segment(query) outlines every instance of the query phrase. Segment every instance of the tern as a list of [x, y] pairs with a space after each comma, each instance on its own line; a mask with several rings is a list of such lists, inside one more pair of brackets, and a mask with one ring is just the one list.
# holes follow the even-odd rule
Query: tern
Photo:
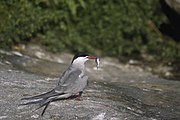
[[78, 98], [82, 95], [83, 91], [87, 85], [88, 76], [86, 75], [85, 70], [85, 62], [89, 60], [95, 60], [97, 68], [99, 65], [99, 58], [98, 58], [95, 56], [91, 56], [87, 54], [78, 54], [76, 55], [75, 55], [71, 63], [67, 69], [61, 76], [59, 79], [58, 84], [51, 90], [45, 93], [39, 95], [23, 98], [20, 100], [28, 100], [28, 102], [20, 104], [21, 105], [25, 105], [38, 104], [39, 106], [36, 110], [40, 108], [44, 107], [43, 112], [42, 110], [41, 116], [43, 116], [47, 108], [50, 103], [59, 100], [63, 100], [75, 98]]

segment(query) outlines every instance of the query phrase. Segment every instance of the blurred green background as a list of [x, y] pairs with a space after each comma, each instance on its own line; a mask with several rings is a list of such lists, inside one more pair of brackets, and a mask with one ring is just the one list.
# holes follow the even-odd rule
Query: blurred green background
[[25, 44], [33, 40], [40, 44], [44, 45], [49, 50], [53, 52], [62, 52], [66, 50], [70, 51], [74, 53], [83, 51], [102, 55], [113, 56], [118, 58], [125, 57], [131, 57], [145, 59], [147, 58], [142, 56], [152, 56], [153, 60], [157, 60], [167, 62], [174, 62], [180, 60], [180, 43], [168, 37], [163, 35], [159, 29], [161, 25], [169, 22], [165, 14], [163, 12], [159, 0], [8, 0], [0, 0], [0, 48], [7, 49], [11, 49], [12, 46], [21, 43]]

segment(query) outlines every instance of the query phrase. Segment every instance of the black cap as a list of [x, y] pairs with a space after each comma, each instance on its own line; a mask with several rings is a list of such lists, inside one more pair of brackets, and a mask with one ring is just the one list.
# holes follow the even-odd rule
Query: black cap
[[90, 56], [86, 53], [79, 53], [77, 54], [73, 57], [72, 62], [77, 58], [79, 57], [83, 57]]

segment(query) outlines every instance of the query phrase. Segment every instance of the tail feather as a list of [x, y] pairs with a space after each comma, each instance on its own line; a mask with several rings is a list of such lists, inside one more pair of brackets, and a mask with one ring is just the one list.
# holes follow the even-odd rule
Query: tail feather
[[50, 100], [46, 100], [40, 103], [38, 108], [34, 109], [37, 110], [43, 107], [51, 102]]
[[70, 94], [64, 94], [60, 96], [54, 96], [52, 97], [47, 99], [44, 103], [39, 106], [36, 110], [42, 108], [44, 106], [45, 106], [41, 114], [41, 116], [43, 116], [47, 108], [51, 102], [59, 100], [63, 100], [69, 98], [70, 96]]
[[[30, 101], [31, 102], [24, 103], [19, 105], [31, 105], [31, 104], [39, 104], [39, 107], [32, 111], [35, 111], [41, 108], [44, 107], [44, 108], [41, 114], [41, 116], [43, 116], [48, 106], [52, 102], [53, 99], [52, 100], [49, 100], [47, 97], [46, 99], [42, 99], [37, 101]], [[45, 106], [45, 107], [44, 106]]]
[[37, 95], [35, 96], [22, 98], [21, 100], [31, 100], [36, 99], [47, 98], [51, 96], [55, 96], [53, 95], [57, 94], [54, 89], [50, 91], [43, 94]]
[[20, 104], [18, 105], [26, 105], [37, 104], [42, 102], [42, 100], [37, 100], [39, 101], [32, 101]]
[[[50, 101], [45, 104], [46, 105], [41, 114], [41, 116], [43, 116], [47, 108], [51, 101]], [[43, 105], [43, 106], [44, 106], [44, 105]]]
[[[50, 104], [51, 101], [48, 100], [44, 100], [44, 101], [39, 102], [39, 107], [37, 107], [36, 109], [33, 110], [33, 112], [43, 107], [44, 107], [43, 111], [42, 111], [41, 116], [43, 116], [48, 106]], [[45, 107], [44, 106], [45, 106]]]
[[[41, 114], [41, 116], [43, 116], [47, 108], [51, 102], [53, 102], [53, 101], [62, 100], [69, 98], [69, 94], [66, 95], [66, 94], [65, 95], [61, 95], [61, 96], [54, 96], [50, 98], [48, 98], [44, 100], [37, 101], [40, 105], [39, 107], [34, 110], [37, 110], [43, 107], [45, 108], [43, 110]], [[45, 107], [44, 106], [45, 106]]]
[[67, 99], [71, 97], [71, 94], [59, 93], [55, 92], [55, 90], [52, 90], [48, 92], [40, 95], [30, 97], [26, 98], [22, 98], [21, 100], [32, 100], [30, 101], [25, 103], [19, 104], [21, 105], [25, 105], [38, 104], [39, 106], [36, 110], [40, 109], [40, 108], [44, 107], [43, 112], [42, 110], [41, 116], [43, 116], [46, 110], [50, 103], [54, 101]]

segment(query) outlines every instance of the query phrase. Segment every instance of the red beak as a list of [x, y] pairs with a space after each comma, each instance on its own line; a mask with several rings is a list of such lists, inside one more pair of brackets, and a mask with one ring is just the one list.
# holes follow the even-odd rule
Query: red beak
[[96, 59], [98, 57], [92, 56], [87, 56], [88, 59]]

